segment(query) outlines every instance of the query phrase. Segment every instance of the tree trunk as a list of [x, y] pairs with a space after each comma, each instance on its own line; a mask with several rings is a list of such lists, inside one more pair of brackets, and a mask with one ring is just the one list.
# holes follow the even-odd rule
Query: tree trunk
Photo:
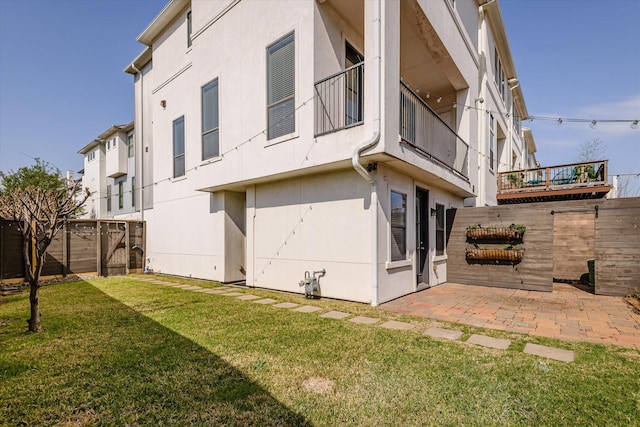
[[37, 282], [30, 282], [30, 310], [31, 316], [28, 322], [28, 328], [30, 332], [36, 332], [40, 331], [41, 327], [39, 307], [39, 287]]

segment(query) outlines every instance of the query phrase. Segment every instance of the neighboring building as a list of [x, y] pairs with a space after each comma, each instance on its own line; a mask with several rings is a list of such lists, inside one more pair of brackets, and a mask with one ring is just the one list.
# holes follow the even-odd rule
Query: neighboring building
[[121, 125], [113, 125], [91, 142], [77, 152], [84, 155], [84, 167], [82, 171], [83, 188], [89, 188], [91, 195], [85, 204], [83, 217], [98, 218], [135, 219], [140, 217], [140, 205], [139, 186], [136, 182], [136, 151], [134, 129], [132, 123]]
[[[327, 269], [320, 282], [322, 296], [378, 304], [447, 280], [447, 210], [454, 207], [496, 205], [496, 173], [535, 162], [535, 146], [520, 124], [528, 115], [513, 63], [497, 1], [458, 0], [352, 1], [328, 0], [284, 1], [207, 1], [171, 0], [137, 39], [147, 47], [125, 70], [135, 77], [135, 135], [141, 206], [140, 217], [147, 221], [147, 266], [157, 272], [230, 282], [245, 281], [250, 286], [301, 292], [298, 283], [307, 271]], [[85, 176], [100, 181], [85, 162]], [[105, 157], [104, 144], [98, 143], [95, 152]], [[123, 175], [107, 174], [114, 183], [131, 169]], [[107, 208], [94, 203], [99, 216]]]

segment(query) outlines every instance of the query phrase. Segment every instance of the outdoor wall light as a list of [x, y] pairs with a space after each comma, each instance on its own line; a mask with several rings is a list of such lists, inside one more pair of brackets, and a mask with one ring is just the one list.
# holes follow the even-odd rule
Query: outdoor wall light
[[430, 211], [431, 216], [436, 216], [436, 212], [437, 212], [435, 208], [431, 208]]
[[166, 108], [166, 100], [162, 100], [161, 99], [160, 104], [163, 109]]

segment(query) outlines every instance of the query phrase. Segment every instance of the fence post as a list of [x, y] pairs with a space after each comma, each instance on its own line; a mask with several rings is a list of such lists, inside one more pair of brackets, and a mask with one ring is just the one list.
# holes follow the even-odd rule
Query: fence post
[[102, 257], [101, 250], [102, 243], [101, 222], [96, 220], [96, 226], [95, 230], [96, 234], [96, 261], [97, 275], [100, 276], [102, 275], [101, 267], [102, 262], [101, 261]]
[[125, 254], [125, 264], [126, 262], [125, 268], [125, 272], [127, 275], [130, 274], [130, 257], [131, 253], [130, 242], [130, 238], [129, 227], [130, 223], [129, 221], [125, 221], [125, 243], [126, 247]]
[[69, 267], [69, 248], [68, 241], [69, 237], [68, 232], [68, 219], [63, 224], [62, 231], [61, 229], [62, 235], [61, 239], [62, 241], [62, 276], [66, 278]]

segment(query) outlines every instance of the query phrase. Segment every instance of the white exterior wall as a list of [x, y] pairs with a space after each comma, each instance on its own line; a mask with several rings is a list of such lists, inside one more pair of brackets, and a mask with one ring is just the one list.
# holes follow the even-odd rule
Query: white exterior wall
[[[327, 270], [320, 282], [323, 296], [366, 302], [384, 302], [417, 290], [416, 227], [415, 208], [416, 186], [429, 191], [428, 206], [462, 207], [464, 198], [477, 194], [476, 204], [495, 203], [495, 175], [488, 170], [486, 158], [489, 122], [483, 110], [445, 106], [438, 112], [470, 146], [468, 180], [399, 142], [399, 111], [402, 3], [395, 0], [382, 2], [381, 140], [360, 162], [379, 162], [377, 171], [371, 172], [378, 188], [377, 225], [372, 222], [371, 186], [350, 167], [354, 148], [373, 135], [374, 123], [372, 104], [377, 85], [370, 70], [378, 54], [373, 46], [376, 2], [365, 0], [362, 31], [335, 11], [330, 1], [222, 1], [188, 2], [151, 44], [153, 58], [135, 77], [137, 185], [144, 186], [143, 219], [147, 221], [147, 266], [156, 272], [230, 282], [246, 279], [248, 285], [302, 293], [298, 283], [307, 271]], [[506, 108], [497, 96], [492, 71], [493, 41], [487, 26], [478, 29], [476, 1], [417, 0], [421, 6], [456, 72], [449, 83], [456, 103], [502, 112], [495, 117], [509, 139], [508, 156], [520, 137], [510, 134]], [[345, 40], [365, 54], [364, 124], [314, 138], [314, 82], [344, 68]], [[266, 47], [292, 31], [295, 35], [295, 133], [267, 141]], [[220, 156], [202, 160], [201, 87], [217, 77], [218, 88]], [[407, 195], [407, 259], [397, 262], [390, 262], [390, 190], [400, 191]], [[446, 282], [446, 255], [435, 256], [435, 217], [428, 216], [428, 286]], [[185, 116], [185, 176], [173, 177], [173, 120]], [[187, 11], [192, 10], [192, 47], [187, 46]], [[377, 227], [378, 247], [373, 249], [372, 228]], [[374, 284], [372, 266], [377, 266], [378, 281]], [[112, 190], [117, 208], [117, 184]]]
[[95, 157], [89, 162], [88, 157], [89, 153], [84, 155], [84, 173], [82, 179], [82, 184], [83, 188], [88, 188], [91, 194], [85, 204], [83, 217], [98, 218], [103, 217], [106, 213], [106, 185], [105, 162], [105, 157], [104, 146], [98, 145], [89, 151], [95, 153]]

